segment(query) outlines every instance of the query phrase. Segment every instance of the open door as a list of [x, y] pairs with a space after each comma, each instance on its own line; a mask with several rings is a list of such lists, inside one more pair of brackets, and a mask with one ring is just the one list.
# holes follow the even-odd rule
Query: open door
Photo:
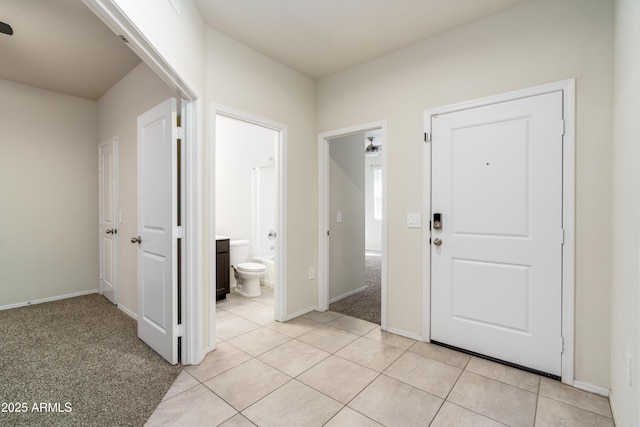
[[138, 150], [138, 227], [139, 235], [130, 240], [139, 245], [138, 258], [138, 336], [171, 364], [178, 364], [178, 270], [177, 266], [178, 202], [178, 186], [177, 101], [171, 98], [138, 117], [137, 128]]

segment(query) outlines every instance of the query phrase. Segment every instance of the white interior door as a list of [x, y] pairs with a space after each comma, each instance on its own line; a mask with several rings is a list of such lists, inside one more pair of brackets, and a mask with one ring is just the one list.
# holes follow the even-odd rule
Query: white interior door
[[177, 363], [177, 307], [177, 185], [177, 144], [176, 125], [177, 121], [176, 100], [171, 98], [138, 117], [138, 237], [138, 336], [173, 365]]
[[[432, 119], [432, 211], [434, 215], [432, 237], [432, 340], [458, 347], [519, 365], [555, 375], [561, 375], [561, 314], [562, 276], [562, 155], [563, 131], [562, 91], [549, 93], [440, 115]], [[440, 214], [440, 230], [435, 226], [436, 214]]]
[[118, 212], [117, 203], [117, 140], [113, 138], [102, 143], [99, 147], [99, 205], [100, 277], [99, 275], [101, 293], [114, 304], [117, 304], [117, 223]]

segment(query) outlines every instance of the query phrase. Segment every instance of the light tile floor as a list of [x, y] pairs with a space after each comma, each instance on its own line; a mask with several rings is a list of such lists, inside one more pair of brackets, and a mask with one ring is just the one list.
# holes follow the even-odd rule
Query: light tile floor
[[440, 347], [381, 331], [378, 325], [332, 312], [312, 312], [285, 323], [273, 322], [273, 293], [265, 289], [260, 297], [249, 299], [232, 294], [217, 304], [217, 349], [208, 355], [200, 365], [186, 367], [148, 421], [147, 426], [345, 426], [349, 427], [366, 426], [607, 426], [614, 426], [608, 400], [549, 379]]

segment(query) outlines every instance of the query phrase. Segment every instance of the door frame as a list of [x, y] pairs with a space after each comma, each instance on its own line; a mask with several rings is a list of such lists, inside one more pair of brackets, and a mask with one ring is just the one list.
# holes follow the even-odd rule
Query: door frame
[[143, 30], [134, 24], [124, 11], [118, 6], [115, 0], [82, 0], [85, 5], [116, 34], [124, 37], [128, 45], [168, 86], [176, 91], [182, 105], [182, 124], [185, 134], [183, 141], [186, 154], [182, 159], [181, 168], [184, 172], [185, 180], [184, 186], [185, 190], [179, 203], [185, 208], [182, 215], [182, 225], [185, 230], [185, 237], [178, 243], [182, 246], [181, 293], [180, 297], [182, 317], [181, 321], [184, 332], [182, 338], [180, 359], [182, 364], [199, 364], [206, 355], [206, 343], [202, 343], [203, 315], [206, 308], [203, 303], [203, 289], [197, 284], [201, 281], [202, 213], [201, 191], [202, 187], [202, 167], [200, 162], [202, 149], [202, 132], [200, 128], [203, 106], [198, 94], [180, 75], [145, 35]]
[[[276, 209], [277, 235], [275, 251], [276, 265], [274, 295], [274, 316], [276, 321], [283, 322], [287, 320], [287, 261], [287, 125], [251, 114], [238, 109], [211, 102], [209, 112], [209, 147], [207, 159], [209, 170], [209, 247], [215, 249], [215, 176], [216, 116], [221, 115], [248, 123], [274, 130], [279, 133], [279, 138], [275, 152], [275, 161], [277, 168], [277, 195], [278, 199]], [[216, 286], [216, 257], [215, 251], [211, 251], [208, 262], [210, 267], [210, 277], [209, 288], [211, 305], [209, 322], [210, 326], [210, 350], [215, 349]]]
[[[114, 174], [113, 179], [113, 189], [116, 230], [119, 230], [118, 185], [118, 137], [114, 136], [100, 143], [98, 147], [99, 168], [103, 167], [102, 166], [101, 156], [102, 152], [102, 147], [108, 144], [112, 144], [113, 148], [113, 159], [114, 163], [113, 170]], [[118, 288], [119, 278], [118, 274], [119, 258], [119, 235], [116, 233], [113, 237], [114, 241], [113, 268], [114, 278], [113, 282], [114, 288], [114, 304], [118, 306]], [[99, 192], [99, 224], [98, 228], [99, 242], [102, 238], [103, 202], [102, 192], [103, 188], [102, 181], [104, 178], [104, 171], [99, 169], [99, 178], [100, 183]], [[103, 294], [103, 277], [104, 259], [103, 252], [104, 248], [101, 242], [99, 248], [99, 286], [100, 294]]]
[[381, 272], [381, 328], [387, 331], [387, 204], [388, 200], [387, 193], [387, 178], [388, 126], [386, 120], [381, 120], [321, 133], [318, 137], [318, 267], [317, 275], [318, 287], [317, 305], [316, 309], [321, 312], [329, 309], [329, 251], [330, 245], [327, 233], [330, 228], [331, 215], [329, 211], [330, 189], [329, 183], [330, 169], [330, 163], [329, 140], [374, 130], [380, 130], [383, 148], [381, 152], [382, 174], [382, 249]]
[[[562, 249], [562, 323], [563, 351], [561, 356], [562, 370], [562, 382], [570, 385], [574, 384], [575, 286], [575, 122], [575, 79], [564, 80], [460, 103], [429, 109], [424, 112], [424, 122], [425, 142], [423, 148], [423, 210], [425, 217], [431, 218], [431, 187], [432, 183], [431, 170], [431, 118], [440, 114], [449, 113], [557, 91], [563, 91], [563, 116], [564, 121], [562, 190], [563, 194], [562, 204], [564, 237], [564, 243]], [[431, 321], [431, 230], [424, 226], [423, 233], [423, 337], [426, 342], [430, 342]]]

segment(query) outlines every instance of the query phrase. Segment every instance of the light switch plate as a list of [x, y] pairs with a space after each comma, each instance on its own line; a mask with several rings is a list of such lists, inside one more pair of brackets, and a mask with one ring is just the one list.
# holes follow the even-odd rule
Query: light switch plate
[[410, 228], [421, 228], [421, 214], [418, 212], [410, 212], [408, 213], [407, 214], [407, 227]]

